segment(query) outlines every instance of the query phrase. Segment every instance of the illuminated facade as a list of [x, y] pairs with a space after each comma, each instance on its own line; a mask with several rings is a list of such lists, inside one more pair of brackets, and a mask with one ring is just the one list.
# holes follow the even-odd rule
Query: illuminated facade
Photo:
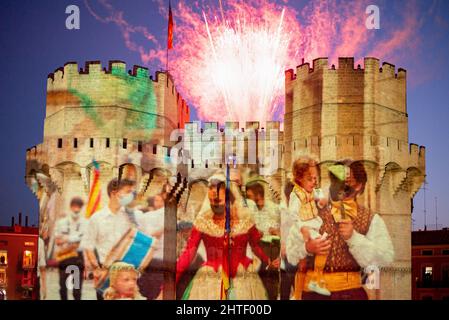
[[[170, 193], [176, 200], [177, 220], [191, 220], [203, 201], [205, 180], [216, 170], [222, 168], [230, 155], [235, 156], [239, 168], [257, 173], [266, 179], [272, 202], [280, 203], [283, 198], [283, 185], [291, 176], [292, 162], [299, 156], [306, 155], [316, 159], [325, 167], [333, 161], [349, 158], [363, 161], [369, 182], [361, 200], [364, 206], [381, 215], [388, 227], [396, 253], [393, 265], [381, 271], [381, 289], [370, 293], [371, 298], [388, 299], [411, 299], [411, 258], [411, 200], [420, 187], [425, 177], [425, 148], [409, 143], [406, 101], [406, 71], [387, 63], [380, 66], [377, 58], [364, 58], [364, 69], [354, 66], [354, 58], [340, 58], [338, 67], [329, 67], [327, 59], [321, 58], [297, 67], [296, 72], [287, 69], [285, 76], [285, 113], [283, 125], [278, 122], [226, 122], [222, 129], [218, 123], [208, 122], [201, 124], [189, 122], [189, 108], [176, 90], [172, 78], [165, 73], [157, 73], [154, 79], [149, 77], [148, 70], [137, 66], [127, 73], [124, 62], [112, 61], [104, 70], [98, 62], [89, 63], [79, 71], [76, 63], [69, 63], [49, 76], [47, 84], [47, 103], [43, 143], [27, 150], [26, 182], [40, 200], [40, 223], [47, 226], [51, 236], [55, 221], [64, 216], [72, 196], [88, 197], [92, 180], [93, 159], [100, 164], [102, 194], [106, 194], [105, 186], [112, 177], [129, 177], [137, 182], [137, 191], [141, 200], [158, 193], [164, 185], [169, 185]], [[178, 248], [174, 248], [174, 234], [165, 237], [166, 250], [178, 251], [183, 239], [178, 239]], [[185, 129], [180, 144], [176, 134], [170, 137], [178, 129]], [[327, 176], [322, 172], [322, 183], [328, 182]], [[233, 130], [233, 135], [227, 135], [228, 130]], [[108, 199], [104, 195], [102, 205]]]
[[286, 71], [286, 103], [284, 123], [285, 131], [285, 169], [298, 155], [310, 155], [323, 163], [346, 158], [363, 161], [368, 174], [368, 185], [361, 200], [364, 206], [381, 215], [387, 225], [393, 241], [395, 252], [395, 262], [389, 267], [384, 269], [381, 275], [381, 287], [378, 298], [385, 299], [411, 299], [410, 281], [411, 277], [411, 200], [422, 184], [425, 176], [425, 148], [409, 142], [408, 135], [408, 119], [406, 97], [406, 71], [400, 68], [396, 71], [394, 65], [384, 62], [381, 66], [378, 58], [364, 58], [364, 70], [360, 66], [354, 67], [354, 58], [339, 58], [337, 66], [328, 66], [327, 58], [314, 59], [312, 66], [308, 63], [297, 66], [296, 72], [290, 70]]
[[36, 289], [37, 283], [36, 275], [38, 244], [38, 227], [29, 227], [26, 222], [23, 226], [20, 213], [18, 225], [14, 223], [14, 218], [11, 226], [0, 226], [0, 233], [0, 295], [2, 299], [12, 300], [29, 299], [36, 299], [37, 295]]
[[425, 230], [413, 231], [412, 236], [412, 300], [449, 300], [449, 228], [444, 228], [441, 230], [433, 230], [429, 231]]

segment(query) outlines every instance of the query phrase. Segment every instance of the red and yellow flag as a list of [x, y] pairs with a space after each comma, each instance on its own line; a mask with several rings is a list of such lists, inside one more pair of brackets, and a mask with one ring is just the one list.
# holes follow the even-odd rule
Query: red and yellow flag
[[167, 49], [172, 49], [173, 47], [173, 28], [174, 28], [172, 11], [171, 6], [171, 1], [169, 1], [169, 9], [168, 28], [167, 45]]
[[86, 209], [86, 218], [90, 218], [94, 213], [100, 209], [101, 194], [100, 179], [100, 168], [98, 163], [94, 159], [93, 164], [94, 175], [90, 190], [89, 195], [88, 201]]

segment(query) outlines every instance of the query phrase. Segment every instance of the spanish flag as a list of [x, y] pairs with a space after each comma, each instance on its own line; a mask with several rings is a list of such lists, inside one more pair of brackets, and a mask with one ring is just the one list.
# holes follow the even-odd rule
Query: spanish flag
[[86, 211], [86, 218], [90, 218], [94, 213], [100, 209], [101, 194], [100, 181], [100, 167], [98, 163], [94, 159], [93, 164], [94, 175], [90, 190], [89, 195]]
[[171, 6], [171, 1], [169, 1], [169, 10], [168, 27], [167, 46], [167, 50], [172, 49], [173, 47], [173, 28], [174, 28], [172, 11]]

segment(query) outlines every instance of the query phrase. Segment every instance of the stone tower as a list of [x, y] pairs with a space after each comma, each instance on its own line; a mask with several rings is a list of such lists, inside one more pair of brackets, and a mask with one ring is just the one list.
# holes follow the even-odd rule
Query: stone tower
[[[69, 62], [48, 76], [46, 114], [44, 125], [44, 138], [42, 143], [27, 150], [26, 157], [26, 182], [39, 200], [40, 214], [39, 219], [40, 225], [48, 229], [50, 237], [49, 258], [52, 258], [55, 222], [67, 213], [71, 198], [78, 195], [87, 201], [93, 178], [93, 164], [95, 160], [100, 166], [101, 206], [105, 206], [108, 198], [106, 190], [107, 184], [112, 178], [126, 177], [136, 181], [138, 194], [141, 200], [162, 191], [163, 185], [170, 185], [171, 199], [178, 199], [186, 187], [179, 172], [184, 170], [177, 165], [177, 154], [170, 151], [175, 142], [169, 140], [173, 129], [184, 128], [185, 123], [189, 121], [189, 108], [176, 89], [172, 79], [167, 73], [157, 72], [154, 80], [145, 67], [134, 66], [129, 72], [124, 61], [110, 61], [107, 69], [102, 67], [99, 61], [86, 63], [84, 68], [79, 69], [76, 63]], [[167, 290], [164, 293], [164, 297], [173, 297], [174, 293], [175, 244], [173, 240], [176, 236], [174, 228], [164, 240], [164, 258], [167, 262], [165, 276]], [[166, 214], [165, 226], [176, 226], [176, 214]], [[170, 202], [166, 210], [172, 210], [173, 206]]]
[[[198, 123], [189, 123], [189, 108], [177, 91], [170, 76], [159, 72], [153, 80], [146, 68], [135, 66], [128, 72], [124, 62], [111, 61], [106, 69], [98, 62], [88, 62], [82, 70], [74, 63], [69, 63], [49, 75], [47, 82], [47, 101], [43, 143], [26, 150], [26, 181], [40, 201], [40, 224], [48, 226], [50, 235], [55, 221], [64, 215], [73, 196], [80, 196], [87, 200], [93, 177], [93, 159], [100, 164], [103, 206], [107, 201], [106, 184], [113, 177], [128, 177], [137, 181], [137, 190], [142, 199], [159, 192], [169, 180], [170, 193], [177, 201], [179, 217], [185, 212], [188, 190], [199, 197], [205, 194], [204, 189], [195, 187], [195, 181], [205, 184], [209, 175], [221, 167], [230, 154], [237, 153], [241, 145], [243, 166], [250, 170], [258, 169], [268, 182], [271, 196], [278, 203], [283, 192], [282, 184], [290, 175], [292, 161], [302, 154], [313, 157], [325, 166], [333, 161], [349, 158], [364, 161], [369, 180], [361, 201], [373, 211], [380, 214], [386, 223], [394, 243], [395, 259], [393, 265], [381, 270], [381, 289], [370, 293], [373, 298], [388, 299], [411, 299], [411, 201], [425, 178], [425, 148], [409, 143], [406, 101], [406, 71], [387, 63], [380, 66], [377, 58], [364, 58], [364, 69], [354, 67], [354, 58], [340, 58], [338, 68], [328, 66], [327, 58], [313, 60], [312, 68], [306, 63], [286, 72], [285, 83], [286, 105], [283, 131], [279, 122], [267, 122], [264, 129], [258, 122], [249, 121], [244, 124], [229, 122], [221, 129], [218, 123], [205, 122], [202, 128]], [[176, 230], [172, 230], [172, 235], [165, 237], [164, 255], [172, 263], [167, 282], [172, 282], [176, 249]], [[170, 138], [172, 130], [185, 128], [181, 150], [176, 149], [177, 143]], [[232, 129], [235, 135], [225, 138], [226, 129]], [[268, 171], [259, 169], [270, 167], [271, 160], [276, 170]], [[173, 298], [173, 287], [165, 297]], [[176, 225], [176, 221], [166, 221], [166, 225]], [[165, 216], [176, 220], [176, 214]], [[328, 177], [323, 172], [322, 183]], [[228, 151], [226, 142], [230, 142]]]
[[285, 98], [284, 141], [285, 145], [284, 168], [290, 172], [292, 161], [300, 155], [309, 155], [324, 164], [329, 162], [348, 158], [364, 162], [368, 175], [368, 184], [363, 195], [363, 204], [382, 216], [391, 235], [395, 251], [395, 260], [392, 266], [381, 270], [381, 279], [380, 290], [373, 293], [379, 299], [411, 299], [411, 201], [425, 179], [425, 148], [408, 142], [408, 120], [406, 100], [406, 70], [399, 68], [396, 73], [394, 65], [387, 63], [380, 64], [377, 58], [364, 58], [364, 70], [359, 66], [354, 68], [354, 58], [339, 58], [337, 69], [333, 64], [329, 69], [327, 57], [313, 60], [312, 68], [307, 62], [297, 66], [296, 71], [287, 70], [285, 76]]
[[[146, 68], [135, 66], [129, 72], [122, 61], [110, 61], [108, 68], [102, 68], [100, 62], [87, 62], [84, 68], [79, 69], [77, 63], [68, 63], [48, 76], [46, 114], [44, 125], [44, 138], [42, 143], [27, 150], [26, 157], [26, 182], [39, 199], [40, 213], [40, 225], [49, 229], [50, 238], [49, 255], [52, 259], [52, 247], [55, 222], [68, 212], [70, 200], [76, 195], [87, 201], [93, 178], [93, 164], [95, 160], [100, 166], [101, 206], [105, 206], [108, 198], [106, 190], [107, 184], [112, 178], [126, 177], [137, 181], [137, 191], [141, 199], [162, 191], [162, 186], [171, 180], [172, 193], [183, 192], [178, 166], [170, 151], [170, 147], [176, 142], [169, 141], [172, 130], [184, 127], [185, 122], [189, 122], [189, 108], [174, 87], [173, 80], [165, 73], [158, 72], [153, 80]], [[171, 252], [175, 252], [173, 237], [166, 237], [166, 257], [173, 265], [175, 257], [170, 256]], [[166, 225], [175, 225], [175, 221], [166, 221]], [[176, 219], [176, 215], [167, 215], [168, 219]], [[172, 271], [167, 273], [171, 277]]]

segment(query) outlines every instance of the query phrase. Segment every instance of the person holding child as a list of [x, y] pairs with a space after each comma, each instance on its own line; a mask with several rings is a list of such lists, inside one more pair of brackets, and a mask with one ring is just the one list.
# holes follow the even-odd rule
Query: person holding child
[[[321, 190], [316, 188], [318, 184], [319, 172], [319, 167], [316, 161], [306, 157], [294, 161], [292, 173], [293, 173], [294, 186], [290, 196], [289, 209], [292, 215], [296, 217], [295, 231], [299, 231], [304, 242], [311, 240], [320, 238], [325, 239], [326, 234], [320, 234], [320, 229], [324, 221], [318, 215], [318, 207], [323, 207], [325, 204]], [[322, 295], [329, 296], [331, 292], [327, 289], [323, 274], [323, 270], [326, 259], [326, 254], [316, 254], [314, 261], [314, 266], [311, 280], [308, 284], [308, 289]], [[304, 258], [299, 261], [299, 266], [298, 271], [295, 277], [295, 288], [294, 299], [301, 299], [301, 288], [303, 287], [305, 279], [305, 272], [307, 268], [307, 260]]]
[[368, 296], [362, 285], [361, 270], [371, 265], [381, 267], [390, 264], [394, 258], [394, 249], [386, 225], [381, 217], [357, 202], [357, 197], [364, 192], [367, 181], [367, 174], [362, 162], [345, 160], [329, 167], [330, 186], [329, 191], [329, 202], [318, 208], [318, 216], [322, 222], [319, 228], [319, 235], [328, 234], [327, 238], [321, 237], [315, 238], [311, 237], [307, 239], [299, 223], [291, 228], [287, 241], [287, 256], [292, 263], [299, 262], [306, 257], [315, 256], [315, 269], [318, 256], [325, 256], [323, 270], [321, 274], [324, 285], [331, 295], [324, 295], [312, 289], [310, 283], [316, 280], [316, 270], [307, 270], [303, 283], [296, 282], [297, 290], [303, 290], [301, 299], [308, 300], [356, 300], [367, 300]]

